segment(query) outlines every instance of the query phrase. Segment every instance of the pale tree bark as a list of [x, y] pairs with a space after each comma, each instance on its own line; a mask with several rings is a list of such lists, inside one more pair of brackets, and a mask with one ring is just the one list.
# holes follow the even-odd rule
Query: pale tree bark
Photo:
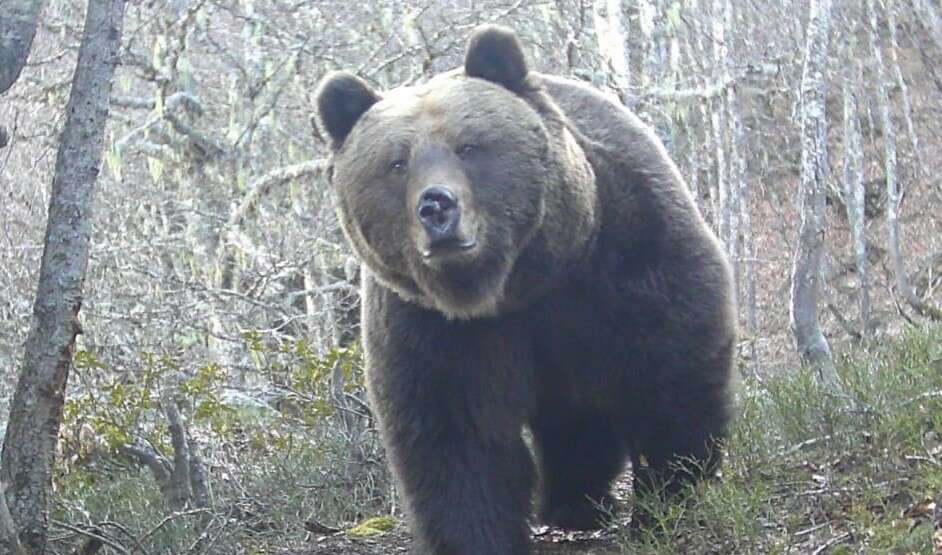
[[935, 86], [937, 91], [942, 95], [942, 77], [937, 69], [938, 60], [942, 54], [942, 22], [937, 10], [932, 4], [932, 0], [915, 0], [914, 11], [914, 19], [920, 33], [911, 33], [914, 45], [919, 54], [924, 70]]
[[804, 55], [804, 66], [801, 84], [801, 145], [800, 224], [799, 237], [793, 268], [791, 298], [791, 324], [799, 354], [803, 362], [812, 366], [824, 384], [835, 385], [837, 381], [829, 345], [821, 330], [818, 314], [818, 298], [821, 276], [821, 261], [824, 249], [825, 214], [825, 190], [828, 171], [826, 95], [824, 75], [827, 63], [831, 13], [831, 0], [811, 0]]
[[84, 32], [66, 111], [66, 121], [60, 140], [52, 187], [42, 261], [32, 323], [26, 345], [3, 447], [0, 480], [9, 486], [5, 496], [22, 544], [33, 554], [45, 553], [47, 538], [47, 498], [51, 482], [51, 472], [75, 338], [80, 331], [78, 317], [90, 248], [91, 224], [96, 182], [102, 158], [102, 149], [113, 76], [120, 44], [124, 6], [124, 0], [90, 0], [87, 8]]
[[869, 284], [866, 235], [865, 230], [865, 191], [863, 181], [863, 152], [858, 107], [858, 94], [862, 80], [861, 75], [862, 69], [854, 51], [854, 43], [851, 42], [844, 63], [849, 69], [844, 74], [843, 98], [844, 172], [843, 176], [844, 200], [850, 229], [852, 248], [854, 255], [858, 285], [857, 300], [861, 335], [866, 335], [869, 327], [870, 313]]
[[890, 58], [896, 83], [899, 88], [903, 104], [903, 114], [916, 163], [914, 174], [918, 177], [923, 171], [925, 167], [913, 118], [913, 109], [908, 87], [903, 75], [898, 56], [899, 45], [897, 35], [896, 6], [892, 2], [886, 9], [888, 26], [890, 30]]
[[[729, 148], [728, 149], [728, 172], [725, 214], [723, 219], [727, 226], [728, 253], [733, 269], [734, 281], [737, 300], [741, 301], [741, 284], [742, 270], [740, 246], [740, 234], [741, 196], [745, 178], [745, 162], [742, 156], [742, 150], [744, 146], [743, 129], [738, 88], [732, 84], [725, 88], [726, 119]], [[725, 33], [723, 34], [723, 44], [719, 47], [720, 59], [721, 80], [731, 82], [732, 61]], [[733, 8], [730, 0], [719, 0], [714, 2], [715, 9], [721, 10], [722, 20], [721, 29], [733, 30]], [[714, 16], [719, 19], [720, 14]]]
[[938, 0], [914, 0], [914, 5], [917, 17], [928, 30], [931, 37], [938, 48], [942, 50], [942, 14], [940, 14], [940, 9]]
[[608, 67], [613, 82], [623, 99], [628, 93], [630, 85], [630, 75], [629, 54], [627, 48], [627, 43], [623, 29], [623, 14], [620, 0], [594, 0], [593, 5], [593, 19], [599, 51]]
[[[699, 141], [693, 141], [690, 151], [691, 188], [699, 205], [704, 197], [709, 197], [708, 206], [700, 206], [704, 216], [713, 227], [718, 230], [718, 205], [715, 191], [713, 175], [714, 170], [709, 153], [714, 150], [711, 143], [712, 133], [709, 104], [713, 96], [697, 95], [693, 97], [695, 103], [696, 115], [703, 124], [692, 128], [691, 134], [703, 133]], [[694, 80], [698, 88], [707, 89], [706, 79], [701, 79], [700, 76], [706, 76], [707, 72], [703, 56], [698, 53], [706, 51], [704, 38], [705, 32], [699, 18], [693, 18], [690, 24], [691, 29], [679, 46], [680, 53], [685, 56], [689, 64], [696, 68]], [[690, 8], [692, 13], [697, 13], [700, 7], [697, 0], [692, 0]], [[702, 183], [699, 175], [701, 168], [704, 173]], [[689, 111], [693, 112], [694, 106]]]
[[27, 61], [36, 29], [39, 15], [43, 5], [43, 0], [5, 0], [0, 11], [0, 93], [5, 92], [15, 83]]
[[637, 0], [637, 5], [639, 30], [642, 38], [641, 76], [639, 80], [642, 87], [649, 87], [656, 83], [658, 75], [664, 66], [661, 59], [658, 39], [656, 35], [658, 7], [655, 0]]
[[[752, 224], [750, 215], [751, 195], [751, 187], [746, 181], [746, 171], [745, 152], [746, 144], [739, 89], [736, 85], [730, 85], [725, 89], [726, 111], [729, 139], [729, 181], [728, 208], [730, 261], [733, 267], [737, 306], [742, 307], [745, 318], [746, 331], [750, 341], [749, 346], [753, 372], [757, 374], [759, 370], [758, 354], [755, 342], [757, 331], [757, 322], [755, 288], [755, 245], [752, 235]], [[730, 30], [733, 25], [733, 4], [728, 0], [723, 0], [723, 13], [724, 26]], [[723, 63], [723, 72], [727, 77], [731, 71], [732, 62], [727, 45]]]
[[942, 320], [942, 311], [932, 306], [918, 297], [909, 280], [900, 246], [899, 213], [901, 199], [898, 176], [898, 163], [896, 134], [891, 112], [888, 94], [885, 82], [886, 71], [880, 43], [877, 16], [874, 0], [866, 0], [866, 6], [869, 23], [868, 36], [875, 63], [876, 84], [884, 142], [884, 166], [886, 174], [886, 228], [889, 253], [896, 281], [897, 291], [910, 306], [923, 316], [936, 320]]
[[[710, 120], [715, 150], [716, 175], [717, 223], [719, 235], [731, 264], [736, 265], [736, 255], [732, 231], [733, 219], [733, 208], [729, 170], [729, 165], [726, 148], [728, 143], [725, 103], [726, 97], [723, 93], [712, 98], [712, 107]], [[725, 0], [713, 0], [711, 6], [711, 29], [714, 79], [718, 82], [724, 82], [728, 69], [728, 48], [726, 42]]]

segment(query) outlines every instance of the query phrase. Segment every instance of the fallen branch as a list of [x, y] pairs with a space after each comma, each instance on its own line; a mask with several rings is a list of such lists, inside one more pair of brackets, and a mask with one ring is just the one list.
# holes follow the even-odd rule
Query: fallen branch
[[815, 445], [821, 442], [830, 440], [832, 436], [830, 434], [823, 436], [817, 437], [802, 441], [795, 445], [778, 454], [777, 458], [787, 457], [796, 453], [804, 449]]
[[131, 555], [131, 552], [126, 549], [121, 545], [111, 539], [104, 534], [99, 529], [95, 528], [88, 530], [82, 527], [53, 519], [50, 519], [50, 524], [59, 528], [61, 528], [100, 542], [120, 553], [126, 555]]
[[831, 547], [839, 543], [841, 543], [851, 538], [852, 536], [851, 532], [847, 532], [839, 536], [832, 538], [816, 549], [811, 555], [819, 555], [827, 550]]

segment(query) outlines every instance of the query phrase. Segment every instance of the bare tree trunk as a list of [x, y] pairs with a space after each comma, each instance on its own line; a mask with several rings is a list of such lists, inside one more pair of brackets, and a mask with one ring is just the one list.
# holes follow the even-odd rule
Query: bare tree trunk
[[161, 399], [161, 404], [167, 419], [169, 433], [173, 450], [173, 456], [172, 469], [169, 477], [168, 502], [173, 509], [181, 509], [185, 507], [192, 497], [192, 487], [190, 471], [190, 447], [184, 422], [176, 401], [172, 393], [166, 391]]
[[23, 545], [34, 554], [45, 553], [47, 537], [47, 498], [75, 336], [81, 331], [77, 319], [82, 299], [82, 290], [89, 256], [92, 212], [114, 72], [121, 36], [125, 0], [90, 0], [86, 13], [85, 28], [66, 112], [66, 121], [60, 141], [52, 187], [44, 248], [33, 318], [3, 446], [0, 480], [10, 485], [6, 498]]
[[[734, 280], [736, 274], [737, 258], [732, 231], [733, 221], [733, 196], [731, 192], [731, 177], [729, 173], [729, 163], [725, 146], [731, 141], [726, 135], [727, 129], [725, 103], [726, 95], [720, 94], [712, 99], [711, 124], [715, 149], [717, 208], [717, 224], [719, 235], [734, 270]], [[728, 50], [726, 42], [726, 26], [724, 4], [724, 0], [713, 0], [711, 12], [711, 29], [713, 60], [713, 76], [716, 82], [723, 82], [727, 73]]]
[[[758, 353], [756, 348], [757, 322], [755, 290], [755, 245], [753, 240], [750, 207], [751, 187], [746, 182], [746, 171], [745, 152], [746, 144], [739, 90], [734, 84], [726, 88], [726, 105], [728, 130], [730, 143], [729, 154], [729, 171], [730, 251], [732, 255], [730, 261], [733, 266], [737, 306], [743, 307], [753, 373], [758, 374], [759, 368]], [[733, 4], [728, 0], [723, 1], [723, 22], [727, 29], [733, 29]], [[725, 51], [723, 70], [724, 76], [728, 77], [731, 70], [732, 63], [727, 44]], [[743, 302], [743, 289], [745, 281], [745, 302]]]
[[870, 316], [869, 283], [867, 264], [867, 247], [865, 229], [865, 192], [863, 182], [863, 153], [858, 108], [857, 94], [860, 89], [862, 67], [856, 60], [852, 45], [844, 62], [850, 69], [845, 76], [843, 88], [844, 177], [844, 200], [850, 229], [858, 283], [858, 309], [861, 334], [867, 335]]
[[608, 67], [613, 83], [624, 101], [629, 91], [630, 81], [630, 70], [626, 39], [623, 30], [623, 14], [620, 0], [595, 0], [593, 4], [593, 19], [599, 51]]
[[917, 19], [921, 21], [926, 28], [938, 48], [942, 50], [942, 16], [940, 12], [938, 0], [914, 0], [914, 6], [916, 11]]
[[[729, 166], [727, 188], [727, 204], [724, 219], [727, 225], [729, 259], [733, 267], [734, 287], [738, 306], [742, 306], [741, 297], [742, 258], [740, 250], [740, 232], [741, 198], [745, 177], [745, 162], [741, 154], [744, 147], [743, 128], [737, 86], [731, 85], [725, 88], [726, 118], [729, 147], [728, 152], [728, 162]], [[733, 29], [733, 12], [730, 0], [723, 0], [715, 3], [715, 7], [722, 10], [722, 29]], [[722, 81], [730, 80], [732, 63], [728, 43], [721, 47], [721, 69]]]
[[820, 267], [824, 248], [825, 204], [825, 189], [828, 170], [826, 98], [824, 74], [826, 68], [830, 28], [831, 0], [811, 0], [801, 88], [801, 219], [798, 244], [793, 267], [791, 299], [791, 322], [801, 360], [813, 367], [822, 381], [827, 384], [836, 384], [836, 376], [829, 345], [821, 330], [818, 317], [818, 297], [821, 275]]
[[878, 39], [879, 30], [876, 11], [873, 0], [867, 0], [866, 5], [869, 23], [868, 35], [875, 62], [878, 100], [880, 107], [880, 117], [883, 128], [887, 199], [886, 226], [889, 252], [895, 276], [898, 293], [903, 296], [907, 303], [920, 314], [935, 320], [942, 320], [942, 311], [928, 304], [918, 297], [913, 289], [906, 271], [900, 247], [899, 230], [899, 210], [901, 202], [898, 179], [898, 170], [897, 147], [895, 128], [892, 118], [886, 85], [884, 81], [886, 73], [882, 52]]
[[[932, 81], [937, 91], [942, 95], [942, 78], [937, 70], [938, 60], [942, 52], [942, 25], [936, 16], [937, 29], [933, 29], [932, 16], [924, 15], [925, 11], [920, 11], [918, 3], [925, 3], [929, 9], [934, 9], [924, 0], [916, 0], [915, 17], [913, 18], [920, 33], [911, 33], [914, 45], [919, 54], [924, 70]], [[938, 38], [934, 38], [937, 34]]]
[[659, 73], [664, 66], [660, 53], [656, 32], [658, 8], [653, 0], [637, 0], [638, 24], [642, 40], [641, 68], [639, 81], [642, 87], [649, 87], [655, 84]]
[[5, 0], [0, 11], [0, 93], [7, 91], [16, 81], [27, 61], [36, 29], [39, 15], [43, 4], [43, 0]]
[[914, 174], [918, 177], [925, 167], [912, 115], [913, 111], [912, 104], [907, 84], [904, 78], [899, 61], [898, 52], [899, 48], [897, 36], [896, 8], [892, 3], [886, 8], [887, 18], [887, 24], [890, 30], [890, 58], [896, 83], [899, 88], [903, 102], [903, 113], [916, 163]]

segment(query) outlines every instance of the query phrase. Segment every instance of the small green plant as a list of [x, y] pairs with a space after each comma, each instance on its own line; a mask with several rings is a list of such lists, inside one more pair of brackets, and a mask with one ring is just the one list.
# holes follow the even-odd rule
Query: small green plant
[[[113, 522], [141, 541], [144, 549], [153, 553], [184, 553], [208, 533], [217, 540], [213, 553], [268, 553], [295, 543], [303, 546], [307, 533], [304, 520], [310, 517], [342, 529], [369, 515], [389, 514], [392, 489], [376, 436], [361, 421], [362, 432], [354, 438], [343, 432], [333, 398], [340, 378], [345, 395], [363, 396], [362, 358], [356, 346], [317, 354], [306, 342], [267, 342], [252, 333], [245, 338], [259, 372], [271, 380], [265, 397], [253, 397], [228, 387], [229, 379], [226, 369], [212, 362], [198, 365], [170, 357], [143, 355], [133, 378], [110, 371], [106, 364], [87, 351], [75, 353], [78, 372], [97, 378], [94, 387], [82, 387], [67, 401], [64, 425], [68, 464], [60, 465], [56, 488], [60, 503], [55, 519], [66, 522]], [[186, 420], [187, 433], [207, 468], [215, 503], [207, 509], [171, 510], [151, 471], [123, 450], [135, 442], [145, 442], [168, 461], [174, 454], [161, 406], [161, 388], [169, 387]]]

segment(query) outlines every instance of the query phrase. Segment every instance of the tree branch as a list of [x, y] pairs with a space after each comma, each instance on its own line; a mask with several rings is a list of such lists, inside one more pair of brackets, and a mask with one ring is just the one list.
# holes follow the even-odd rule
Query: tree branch
[[0, 482], [0, 534], [4, 539], [4, 543], [7, 545], [14, 555], [29, 555], [20, 542], [16, 526], [8, 506], [6, 499], [6, 491], [9, 485], [5, 482]]
[[247, 215], [270, 190], [276, 186], [293, 179], [320, 174], [326, 169], [327, 163], [325, 159], [318, 159], [285, 166], [272, 170], [253, 181], [248, 192], [240, 204], [233, 212], [227, 222], [226, 228], [234, 228], [240, 226]]

